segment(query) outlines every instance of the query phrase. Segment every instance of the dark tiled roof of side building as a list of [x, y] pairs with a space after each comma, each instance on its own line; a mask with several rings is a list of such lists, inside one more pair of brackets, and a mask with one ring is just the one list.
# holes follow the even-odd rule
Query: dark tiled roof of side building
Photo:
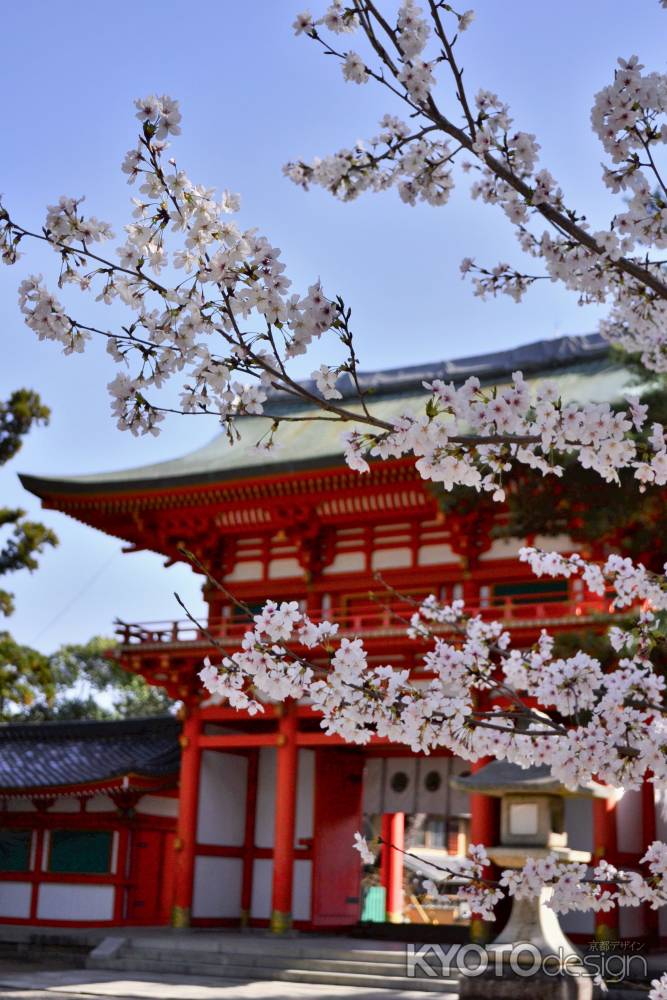
[[62, 786], [85, 786], [130, 775], [158, 779], [176, 778], [179, 769], [180, 753], [178, 738], [181, 726], [178, 720], [172, 717], [154, 717], [137, 719], [102, 721], [65, 721], [0, 725], [0, 791]]

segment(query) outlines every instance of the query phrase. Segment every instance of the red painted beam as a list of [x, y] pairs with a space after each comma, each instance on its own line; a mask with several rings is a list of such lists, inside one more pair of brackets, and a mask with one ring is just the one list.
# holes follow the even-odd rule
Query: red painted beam
[[275, 746], [277, 741], [277, 733], [229, 733], [231, 734], [207, 735], [201, 735], [198, 739], [198, 745], [201, 750], [229, 749], [238, 748], [256, 748], [264, 746]]

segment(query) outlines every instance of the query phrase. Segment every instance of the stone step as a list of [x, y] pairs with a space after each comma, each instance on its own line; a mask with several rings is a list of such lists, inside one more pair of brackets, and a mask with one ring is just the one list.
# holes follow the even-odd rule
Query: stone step
[[[404, 956], [400, 963], [383, 961], [381, 953], [374, 953], [373, 960], [368, 960], [357, 952], [353, 951], [341, 958], [331, 957], [327, 951], [323, 957], [298, 957], [277, 953], [272, 955], [202, 951], [193, 954], [184, 952], [180, 956], [163, 948], [134, 948], [122, 952], [119, 957], [130, 958], [135, 961], [157, 961], [176, 962], [185, 961], [189, 964], [196, 964], [200, 962], [221, 967], [243, 964], [255, 967], [286, 968], [301, 968], [325, 971], [339, 971], [360, 972], [371, 971], [375, 974], [387, 976], [406, 976], [406, 960]], [[417, 966], [416, 974], [427, 975]], [[441, 970], [435, 968], [436, 974]]]
[[170, 957], [177, 953], [216, 955], [223, 954], [281, 958], [287, 957], [308, 960], [324, 957], [335, 960], [348, 961], [380, 962], [384, 964], [394, 964], [404, 967], [406, 962], [407, 945], [393, 949], [345, 948], [325, 946], [286, 939], [266, 938], [227, 941], [223, 939], [213, 940], [202, 937], [173, 938], [166, 941], [164, 937], [156, 938], [143, 937], [126, 940], [125, 947], [130, 953], [145, 954], [156, 949]]
[[161, 960], [140, 958], [135, 954], [110, 960], [104, 966], [100, 960], [89, 959], [89, 967], [131, 972], [172, 972], [184, 975], [195, 975], [236, 981], [253, 980], [269, 980], [327, 985], [355, 986], [375, 989], [425, 991], [454, 1000], [458, 997], [457, 983], [454, 979], [426, 978], [414, 978], [405, 976], [376, 974], [370, 966], [366, 972], [346, 972], [341, 962], [341, 969], [336, 971], [321, 971], [305, 968], [273, 967], [269, 965], [230, 963], [224, 965], [203, 961], [179, 959]]

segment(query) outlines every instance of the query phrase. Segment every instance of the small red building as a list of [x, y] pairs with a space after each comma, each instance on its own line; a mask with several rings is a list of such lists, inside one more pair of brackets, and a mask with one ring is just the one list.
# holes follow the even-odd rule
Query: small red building
[[[598, 627], [607, 610], [603, 601], [587, 599], [573, 582], [535, 580], [515, 558], [524, 538], [495, 537], [494, 529], [506, 515], [481, 504], [443, 515], [434, 486], [421, 481], [410, 459], [377, 463], [362, 477], [342, 464], [337, 424], [294, 421], [281, 425], [281, 450], [260, 457], [252, 447], [264, 430], [262, 419], [240, 419], [241, 441], [231, 448], [224, 435], [180, 459], [117, 473], [47, 480], [25, 475], [22, 483], [51, 507], [129, 543], [179, 561], [183, 543], [240, 600], [254, 609], [269, 598], [298, 600], [311, 616], [338, 620], [343, 634], [362, 635], [372, 659], [421, 672], [421, 652], [388, 608], [369, 599], [378, 569], [395, 590], [415, 596], [463, 597], [470, 608], [503, 620], [517, 641], [532, 642], [544, 626], [556, 631]], [[418, 839], [430, 850], [457, 851], [469, 840], [491, 844], [497, 840], [497, 802], [479, 794], [468, 797], [449, 788], [449, 777], [468, 766], [444, 753], [424, 757], [377, 738], [362, 750], [325, 735], [308, 705], [271, 706], [253, 719], [205, 696], [197, 677], [203, 657], [216, 655], [205, 633], [186, 621], [119, 625], [122, 665], [164, 688], [183, 703], [178, 800], [154, 787], [117, 816], [114, 836], [128, 844], [126, 861], [105, 876], [115, 881], [114, 904], [96, 920], [166, 923], [168, 909], [175, 924], [322, 928], [354, 924], [360, 917], [360, 865], [351, 841], [365, 819], [400, 844], [406, 816], [420, 816]], [[612, 358], [599, 336], [563, 338], [497, 354], [362, 376], [376, 412], [385, 417], [420, 404], [425, 378], [461, 379], [475, 373], [485, 382], [500, 382], [518, 367], [533, 379], [549, 375], [567, 400], [620, 400], [632, 377]], [[610, 803], [568, 799], [565, 818], [571, 845], [631, 866], [664, 825], [649, 784]], [[232, 652], [246, 627], [247, 617], [235, 603], [207, 584], [208, 630]], [[143, 867], [132, 845], [159, 828], [163, 840], [148, 852], [161, 884], [159, 899], [140, 911], [130, 873]], [[633, 937], [656, 936], [655, 914], [632, 911], [597, 915], [599, 932]], [[33, 805], [34, 830], [61, 829], [58, 799], [46, 781]], [[30, 820], [19, 804], [34, 798], [28, 789], [2, 791], [4, 829], [27, 828]], [[401, 865], [383, 865], [389, 920], [402, 920]], [[77, 806], [68, 822], [74, 827], [111, 829], [104, 815]], [[18, 919], [5, 886], [21, 881], [7, 873], [0, 876], [0, 920]], [[595, 928], [593, 915], [574, 914], [562, 921], [568, 932], [590, 936]], [[567, 552], [575, 549], [571, 537], [537, 538], [530, 541]], [[20, 919], [52, 922], [48, 912], [32, 905]], [[146, 804], [161, 800], [175, 809], [152, 814]], [[281, 402], [284, 412], [302, 416], [296, 404]], [[38, 882], [37, 868], [31, 868], [30, 889]], [[89, 795], [70, 792], [75, 805]]]

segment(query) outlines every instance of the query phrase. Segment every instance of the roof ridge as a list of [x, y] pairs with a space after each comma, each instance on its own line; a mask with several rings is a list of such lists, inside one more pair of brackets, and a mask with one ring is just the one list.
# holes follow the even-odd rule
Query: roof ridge
[[51, 720], [40, 722], [8, 722], [0, 725], [0, 741], [20, 737], [38, 740], [41, 735], [46, 737], [45, 729], [49, 738], [90, 738], [104, 736], [113, 737], [143, 733], [149, 730], [155, 732], [179, 729], [181, 724], [175, 716], [143, 716], [134, 718], [105, 720], [89, 719]]

